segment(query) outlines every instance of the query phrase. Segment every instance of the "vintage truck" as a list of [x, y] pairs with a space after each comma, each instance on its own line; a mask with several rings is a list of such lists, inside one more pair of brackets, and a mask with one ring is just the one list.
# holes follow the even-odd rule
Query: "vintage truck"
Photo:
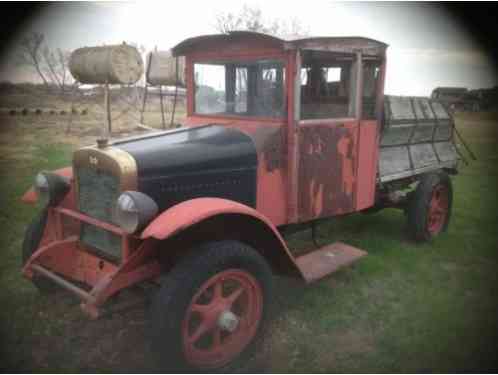
[[27, 229], [23, 247], [23, 273], [43, 292], [50, 292], [57, 285], [81, 297], [83, 312], [96, 319], [122, 290], [147, 284], [156, 289], [150, 308], [151, 343], [164, 368], [186, 368], [192, 370], [224, 370], [239, 363], [251, 353], [268, 320], [272, 291], [272, 273], [299, 278], [309, 284], [366, 255], [364, 251], [340, 242], [313, 249], [296, 257], [284, 239], [286, 235], [329, 218], [393, 207], [404, 210], [414, 240], [429, 241], [447, 229], [452, 203], [452, 187], [449, 175], [456, 174], [459, 158], [453, 135], [454, 121], [441, 104], [428, 98], [384, 96], [387, 44], [363, 37], [322, 37], [288, 40], [251, 32], [236, 32], [190, 38], [172, 48], [173, 57], [183, 57], [187, 99], [187, 117], [182, 127], [123, 140], [101, 139], [96, 146], [81, 148], [74, 153], [72, 167], [37, 174], [34, 186], [23, 195], [24, 202], [39, 202], [40, 212]]

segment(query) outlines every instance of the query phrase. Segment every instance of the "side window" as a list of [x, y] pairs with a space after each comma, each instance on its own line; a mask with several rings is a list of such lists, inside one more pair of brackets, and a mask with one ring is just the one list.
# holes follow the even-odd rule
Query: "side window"
[[328, 119], [354, 117], [356, 110], [355, 98], [356, 94], [357, 76], [357, 65], [355, 55], [336, 54], [328, 52], [310, 51], [304, 51], [302, 56], [301, 83], [301, 119], [305, 120], [310, 119]]
[[380, 61], [363, 61], [363, 82], [362, 105], [362, 118], [367, 119], [376, 119], [376, 101], [378, 81], [380, 73]]

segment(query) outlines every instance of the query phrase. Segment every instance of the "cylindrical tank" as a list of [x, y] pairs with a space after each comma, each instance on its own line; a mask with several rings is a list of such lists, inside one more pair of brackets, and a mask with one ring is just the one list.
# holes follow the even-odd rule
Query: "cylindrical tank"
[[143, 72], [143, 61], [141, 55], [135, 47], [124, 44], [117, 45], [79, 48], [72, 53], [70, 58], [69, 65], [70, 72], [77, 81], [88, 84], [132, 84], [139, 80]]
[[147, 83], [155, 86], [160, 85], [173, 85], [185, 86], [185, 58], [182, 56], [178, 57], [178, 83], [176, 77], [176, 57], [173, 57], [170, 51], [154, 51], [147, 54], [147, 66], [146, 77]]

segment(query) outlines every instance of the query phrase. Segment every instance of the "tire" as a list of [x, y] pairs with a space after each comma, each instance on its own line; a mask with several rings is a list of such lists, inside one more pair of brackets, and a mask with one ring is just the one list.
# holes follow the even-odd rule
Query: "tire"
[[251, 247], [236, 241], [209, 242], [196, 249], [179, 263], [171, 272], [163, 277], [160, 288], [151, 306], [150, 333], [153, 352], [157, 357], [162, 371], [184, 371], [193, 372], [220, 371], [224, 372], [231, 371], [241, 365], [250, 357], [262, 335], [268, 320], [272, 289], [271, 270], [264, 258]]
[[[43, 235], [47, 219], [48, 212], [44, 208], [31, 222], [26, 229], [22, 247], [22, 265], [24, 266], [31, 256], [37, 250]], [[51, 281], [39, 276], [35, 275], [31, 280], [32, 282], [42, 294], [51, 294], [57, 290], [57, 286]]]
[[445, 172], [424, 174], [422, 175], [417, 187], [411, 196], [408, 204], [407, 211], [409, 230], [413, 238], [417, 241], [429, 241], [441, 233], [446, 231], [451, 217], [452, 201], [453, 197], [451, 180]]

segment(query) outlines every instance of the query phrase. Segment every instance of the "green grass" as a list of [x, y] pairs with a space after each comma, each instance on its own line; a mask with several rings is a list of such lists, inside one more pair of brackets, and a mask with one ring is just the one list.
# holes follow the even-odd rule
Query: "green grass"
[[[408, 239], [404, 213], [394, 210], [387, 210], [371, 215], [354, 215], [319, 226], [320, 241], [325, 242], [340, 240], [367, 250], [369, 254], [353, 266], [310, 286], [295, 281], [277, 278], [274, 316], [258, 369], [275, 372], [428, 372], [497, 371], [495, 347], [498, 337], [498, 198], [497, 194], [498, 162], [497, 121], [484, 120], [476, 124], [460, 126], [479, 158], [454, 178], [454, 209], [449, 231], [431, 243], [415, 244]], [[1, 367], [16, 371], [56, 372], [101, 371], [133, 371], [128, 367], [113, 367], [111, 358], [115, 353], [125, 365], [136, 363], [138, 371], [143, 370], [144, 357], [129, 355], [129, 348], [113, 340], [117, 334], [129, 328], [127, 317], [119, 324], [112, 320], [88, 323], [79, 310], [75, 301], [64, 294], [43, 298], [20, 274], [20, 249], [24, 230], [35, 209], [20, 203], [19, 198], [31, 183], [37, 171], [65, 166], [70, 160], [71, 147], [60, 144], [49, 146], [41, 144], [19, 146], [30, 150], [32, 157], [17, 161], [7, 157], [0, 159], [0, 225], [2, 232], [0, 239], [0, 307]], [[293, 244], [298, 245], [309, 238], [309, 231], [294, 235]], [[141, 341], [131, 340], [127, 345], [140, 353], [146, 351]], [[107, 351], [99, 343], [106, 340], [116, 345]], [[111, 323], [121, 325], [117, 333]]]
[[69, 147], [61, 144], [50, 146], [42, 144], [34, 149], [32, 159], [25, 161], [14, 161], [7, 158], [1, 161], [0, 168], [0, 226], [1, 230], [0, 243], [1, 254], [0, 271], [0, 307], [0, 342], [3, 361], [1, 367], [16, 369], [30, 371], [30, 364], [24, 362], [30, 349], [30, 340], [33, 336], [57, 334], [57, 317], [51, 321], [40, 319], [43, 315], [42, 311], [47, 309], [52, 302], [39, 295], [32, 285], [20, 275], [21, 259], [21, 247], [24, 231], [35, 211], [33, 207], [22, 204], [19, 199], [32, 183], [37, 171], [53, 169], [69, 163], [71, 151]]

